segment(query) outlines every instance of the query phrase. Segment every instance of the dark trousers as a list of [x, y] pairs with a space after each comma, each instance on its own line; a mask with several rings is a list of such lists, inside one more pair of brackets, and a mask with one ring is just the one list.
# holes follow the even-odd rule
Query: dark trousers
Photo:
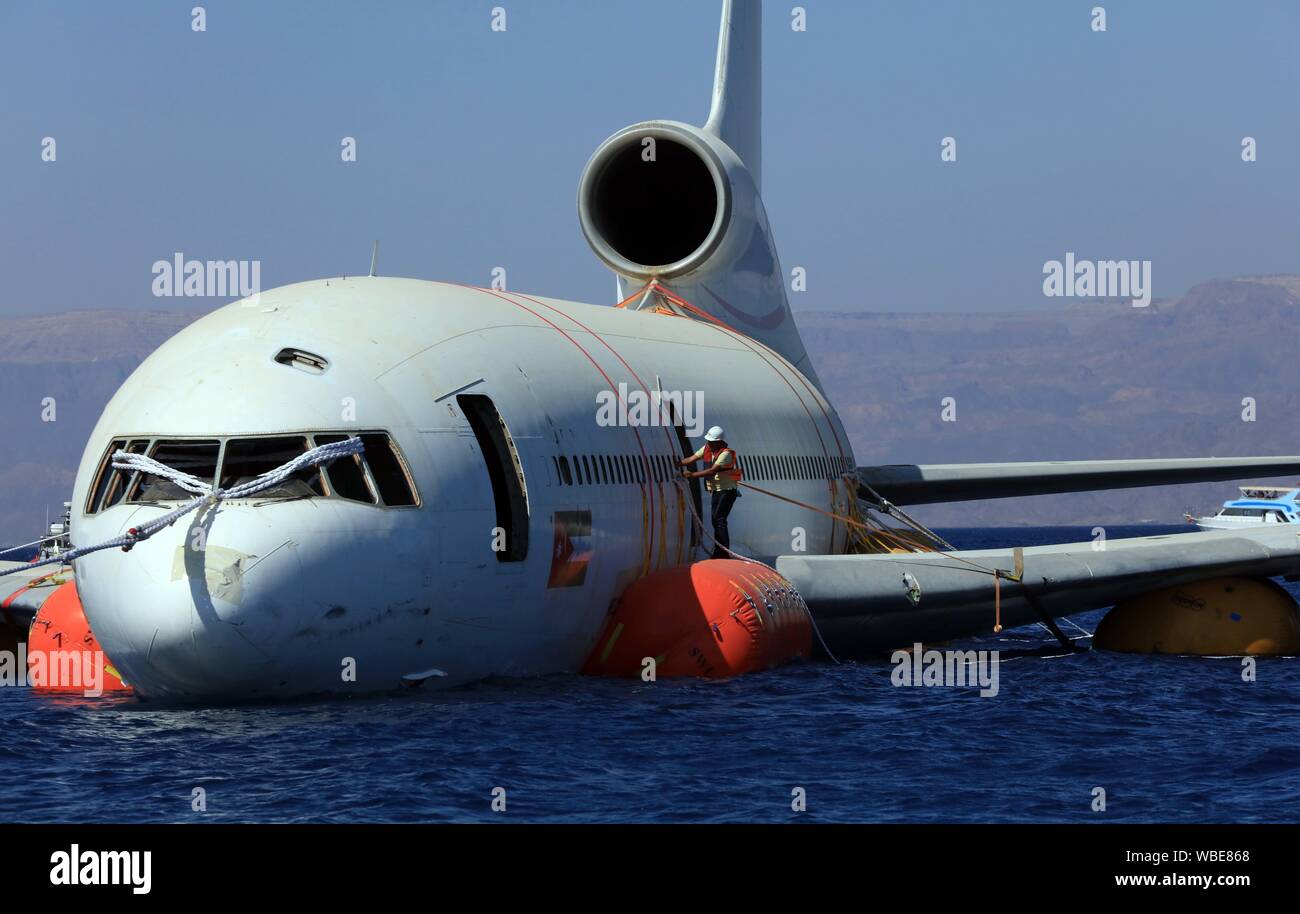
[[728, 516], [739, 494], [738, 490], [733, 490], [716, 491], [711, 493], [711, 512], [715, 546], [712, 554], [712, 558], [725, 558], [728, 554], [722, 550], [730, 546], [728, 526]]

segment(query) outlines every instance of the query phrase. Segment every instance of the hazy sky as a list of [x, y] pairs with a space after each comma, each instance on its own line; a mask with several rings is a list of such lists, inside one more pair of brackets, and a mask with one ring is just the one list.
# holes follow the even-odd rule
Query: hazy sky
[[[368, 269], [372, 238], [381, 240], [380, 273], [488, 284], [493, 266], [505, 266], [511, 289], [589, 301], [611, 301], [614, 281], [587, 249], [574, 214], [577, 182], [588, 155], [604, 137], [629, 123], [658, 116], [702, 123], [708, 107], [719, 6], [714, 0], [527, 0], [207, 2], [207, 32], [191, 31], [193, 2], [0, 0], [0, 268], [5, 279], [0, 314], [55, 312], [75, 308], [210, 309], [214, 300], [153, 297], [151, 265], [178, 252], [197, 259], [259, 259], [263, 287]], [[1153, 0], [889, 1], [805, 0], [807, 32], [790, 29], [791, 3], [766, 2], [764, 194], [785, 268], [805, 266], [810, 290], [793, 298], [796, 309], [891, 310], [1061, 308], [1042, 294], [1042, 264], [1071, 250], [1081, 258], [1151, 260], [1155, 296], [1174, 297], [1199, 280], [1243, 273], [1300, 271], [1300, 3]], [[342, 137], [357, 138], [358, 162], [340, 161]], [[1242, 163], [1242, 137], [1257, 138], [1258, 162]], [[957, 139], [957, 162], [939, 161], [944, 136]], [[488, 28], [496, 5], [508, 11], [504, 34]], [[57, 162], [41, 162], [42, 137], [57, 141]], [[1108, 31], [1091, 31], [1091, 10], [1101, 3]]]

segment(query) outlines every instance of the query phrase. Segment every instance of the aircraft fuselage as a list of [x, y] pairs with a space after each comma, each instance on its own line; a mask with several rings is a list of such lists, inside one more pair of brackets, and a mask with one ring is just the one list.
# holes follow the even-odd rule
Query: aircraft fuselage
[[[233, 303], [194, 323], [150, 356], [111, 401], [88, 443], [75, 486], [73, 529], [77, 546], [106, 540], [179, 503], [122, 500], [99, 511], [89, 504], [108, 448], [116, 441], [220, 441], [272, 436], [373, 433], [389, 435], [406, 467], [418, 504], [389, 506], [325, 495], [223, 503], [217, 512], [197, 512], [124, 554], [114, 549], [78, 559], [76, 579], [88, 617], [109, 658], [144, 695], [192, 698], [383, 690], [436, 670], [438, 684], [576, 670], [591, 651], [612, 602], [629, 582], [647, 573], [705, 557], [712, 541], [694, 525], [690, 487], [679, 480], [677, 461], [702, 444], [699, 425], [723, 424], [751, 483], [823, 511], [843, 512], [853, 494], [839, 476], [855, 466], [846, 435], [833, 409], [816, 387], [775, 352], [738, 333], [703, 320], [423, 281], [366, 277], [303, 282]], [[819, 512], [752, 491], [741, 498], [731, 516], [732, 549], [752, 557], [843, 551], [845, 525]], [[689, 395], [696, 410], [671, 414], [684, 428], [600, 409], [621, 391]], [[320, 356], [325, 367], [286, 360], [285, 350]], [[709, 499], [700, 491], [706, 531]]]

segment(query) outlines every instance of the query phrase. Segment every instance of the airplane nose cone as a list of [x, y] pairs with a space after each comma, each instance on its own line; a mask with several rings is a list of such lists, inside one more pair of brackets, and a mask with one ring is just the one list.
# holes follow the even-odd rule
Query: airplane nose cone
[[97, 553], [77, 559], [77, 580], [87, 617], [107, 656], [142, 695], [159, 698], [217, 698], [227, 695], [253, 696], [274, 690], [277, 658], [291, 635], [293, 613], [301, 603], [302, 575], [295, 542], [277, 531], [264, 512], [223, 506], [217, 517], [190, 515], [124, 554], [117, 549]]

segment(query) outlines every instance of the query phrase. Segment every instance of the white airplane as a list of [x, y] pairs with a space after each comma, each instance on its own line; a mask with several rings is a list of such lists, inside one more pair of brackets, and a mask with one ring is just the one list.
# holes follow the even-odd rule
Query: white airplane
[[[265, 472], [316, 445], [360, 435], [365, 453], [301, 472], [274, 490], [195, 513], [130, 549], [101, 551], [75, 560], [76, 583], [87, 617], [107, 655], [142, 695], [185, 701], [385, 690], [413, 680], [452, 685], [483, 678], [576, 671], [593, 651], [611, 606], [631, 581], [708, 556], [709, 536], [692, 521], [699, 493], [680, 481], [677, 462], [700, 446], [699, 429], [721, 423], [741, 457], [747, 481], [779, 497], [748, 491], [731, 516], [732, 549], [775, 566], [803, 592], [829, 645], [843, 653], [989, 630], [995, 578], [970, 572], [975, 563], [1004, 570], [1000, 609], [1007, 625], [1097, 607], [1168, 584], [1242, 572], [1256, 577], [1300, 571], [1295, 536], [1194, 534], [1117, 542], [986, 553], [846, 555], [856, 533], [847, 522], [860, 497], [903, 504], [1296, 473], [1300, 457], [858, 469], [843, 425], [822, 389], [786, 300], [784, 278], [760, 196], [761, 9], [758, 0], [724, 0], [712, 109], [704, 127], [655, 119], [620, 130], [597, 148], [580, 180], [581, 226], [596, 255], [617, 274], [622, 308], [444, 283], [371, 276], [324, 279], [274, 289], [216, 310], [162, 345], [121, 385], [89, 438], [73, 493], [72, 540], [78, 547], [111, 539], [164, 513], [191, 496], [160, 475], [112, 469], [111, 454], [121, 447], [224, 487]], [[702, 395], [703, 413], [692, 426], [600, 422], [598, 406], [614, 390], [626, 400], [656, 392]]]

